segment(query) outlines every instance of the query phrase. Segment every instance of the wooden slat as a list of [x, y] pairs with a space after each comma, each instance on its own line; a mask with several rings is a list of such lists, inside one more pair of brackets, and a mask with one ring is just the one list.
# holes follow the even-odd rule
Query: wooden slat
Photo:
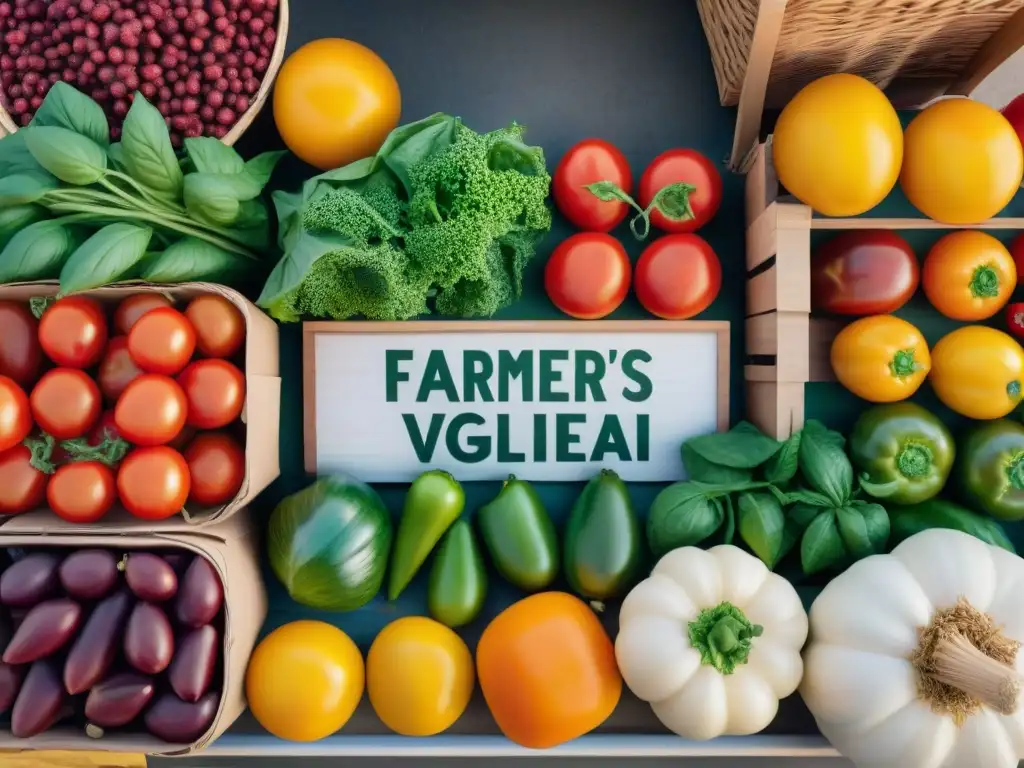
[[943, 230], [966, 229], [993, 230], [1024, 230], [1024, 218], [1012, 217], [1001, 217], [987, 220], [977, 224], [959, 225], [947, 224], [923, 218], [856, 217], [858, 218], [812, 218], [810, 226], [813, 230], [857, 230], [874, 229], [897, 230]]
[[802, 312], [774, 312], [748, 318], [745, 329], [748, 355], [774, 355], [776, 360], [774, 368], [776, 380], [782, 382], [807, 382], [809, 375], [808, 360], [809, 316]]
[[776, 206], [773, 205], [762, 211], [746, 229], [746, 268], [748, 272], [756, 268], [770, 258], [776, 255], [778, 212]]
[[1021, 8], [1004, 23], [1002, 27], [985, 42], [968, 63], [958, 79], [949, 86], [945, 93], [952, 95], [969, 95], [993, 72], [1004, 62], [1024, 46], [1024, 8]]
[[786, 439], [795, 431], [803, 427], [804, 421], [805, 400], [803, 383], [775, 383], [748, 381], [746, 386], [747, 404], [747, 418], [767, 435], [780, 439]]

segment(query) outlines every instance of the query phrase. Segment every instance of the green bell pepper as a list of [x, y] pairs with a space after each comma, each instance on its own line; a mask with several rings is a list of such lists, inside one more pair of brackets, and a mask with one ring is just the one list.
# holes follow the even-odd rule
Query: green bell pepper
[[849, 438], [848, 449], [851, 461], [860, 474], [860, 484], [865, 493], [874, 498], [894, 504], [915, 504], [931, 499], [943, 489], [953, 467], [956, 453], [954, 440], [949, 430], [938, 417], [919, 405], [905, 401], [875, 406], [864, 412], [856, 423]]
[[956, 471], [960, 491], [966, 503], [1001, 520], [1024, 520], [1024, 424], [1006, 419], [1002, 419], [981, 424], [970, 431], [961, 444]]

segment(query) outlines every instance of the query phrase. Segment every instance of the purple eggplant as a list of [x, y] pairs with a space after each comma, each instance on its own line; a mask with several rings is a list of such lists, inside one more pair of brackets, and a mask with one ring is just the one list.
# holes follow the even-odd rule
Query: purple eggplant
[[25, 667], [21, 666], [17, 666], [0, 663], [0, 713], [7, 712], [11, 707], [19, 691], [24, 675]]
[[216, 715], [221, 695], [215, 692], [208, 693], [195, 703], [184, 702], [169, 692], [161, 695], [147, 711], [144, 720], [146, 728], [150, 733], [166, 742], [178, 744], [189, 744], [195, 741], [208, 730]]
[[175, 605], [177, 621], [186, 626], [196, 628], [211, 623], [221, 609], [223, 602], [223, 589], [220, 579], [212, 566], [204, 558], [196, 556], [184, 574]]
[[72, 646], [65, 663], [63, 677], [64, 686], [69, 694], [79, 694], [88, 690], [106, 675], [115, 658], [122, 639], [122, 634], [132, 603], [129, 592], [122, 590], [98, 603]]
[[169, 669], [170, 685], [179, 698], [187, 702], [196, 702], [209, 690], [218, 656], [218, 632], [211, 624], [190, 631], [180, 642]]
[[82, 611], [80, 605], [69, 598], [57, 598], [40, 603], [31, 609], [17, 629], [2, 656], [3, 664], [18, 664], [29, 663], [50, 655], [64, 646], [71, 638], [79, 627]]
[[151, 700], [155, 691], [154, 683], [150, 678], [133, 673], [122, 673], [113, 676], [92, 687], [86, 699], [85, 708], [85, 717], [93, 724], [106, 728], [126, 725], [137, 717]]
[[170, 565], [177, 575], [184, 574], [190, 564], [193, 557], [190, 553], [177, 551], [164, 554], [161, 557]]
[[51, 597], [56, 593], [59, 581], [58, 572], [61, 560], [51, 553], [33, 553], [22, 558], [6, 569], [0, 577], [0, 603], [14, 608], [27, 608]]
[[178, 580], [175, 571], [165, 559], [149, 553], [134, 553], [126, 556], [124, 568], [127, 583], [132, 592], [141, 600], [149, 602], [164, 602], [175, 596], [178, 588]]
[[50, 728], [61, 716], [67, 698], [61, 683], [57, 667], [49, 660], [42, 659], [34, 662], [29, 669], [14, 703], [11, 718], [11, 734], [17, 738], [28, 738], [39, 734]]
[[171, 662], [174, 651], [174, 638], [172, 628], [164, 612], [158, 607], [150, 603], [140, 602], [135, 605], [129, 617], [124, 639], [125, 658], [132, 667], [143, 674], [154, 675], [164, 671]]
[[119, 573], [115, 556], [107, 550], [87, 549], [74, 552], [61, 563], [59, 570], [59, 578], [61, 585], [68, 595], [83, 600], [98, 600], [108, 595], [114, 588], [118, 580]]

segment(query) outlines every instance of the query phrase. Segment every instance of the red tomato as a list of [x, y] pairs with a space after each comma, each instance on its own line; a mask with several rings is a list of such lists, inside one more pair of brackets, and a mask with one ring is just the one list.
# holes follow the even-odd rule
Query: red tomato
[[144, 314], [134, 325], [128, 335], [128, 348], [132, 358], [139, 367], [148, 372], [162, 374], [170, 376], [179, 373], [188, 363], [195, 349], [196, 337], [194, 328], [185, 316], [173, 308], [164, 307], [154, 309]]
[[612, 313], [622, 302], [628, 293], [631, 279], [631, 265], [626, 251], [618, 240], [604, 233], [578, 233], [559, 244], [548, 260], [545, 269], [545, 290], [552, 303], [566, 314], [579, 319], [598, 319]]
[[153, 446], [165, 444], [175, 438], [185, 424], [189, 406], [182, 388], [171, 378], [157, 374], [142, 374], [129, 384], [117, 402], [114, 411], [115, 423], [119, 432], [128, 442], [141, 446]]
[[639, 301], [651, 313], [666, 320], [681, 320], [690, 318], [704, 311], [713, 303], [721, 287], [721, 266], [716, 254], [707, 242], [696, 234], [678, 234], [661, 237], [644, 250], [636, 266], [635, 275], [635, 292]]
[[633, 179], [627, 160], [620, 150], [606, 141], [592, 138], [583, 140], [569, 149], [560, 161], [554, 172], [552, 184], [552, 196], [560, 212], [577, 228], [592, 232], [608, 232], [622, 222], [629, 211], [629, 205], [621, 199], [603, 200], [588, 189], [588, 185], [600, 182], [606, 182], [626, 195], [631, 194]]
[[235, 439], [225, 433], [215, 432], [206, 432], [198, 435], [183, 453], [188, 466], [191, 479], [191, 492], [188, 500], [202, 506], [216, 506], [230, 501], [240, 489], [245, 475], [245, 452]]
[[70, 296], [58, 300], [46, 308], [39, 322], [38, 332], [41, 348], [57, 366], [84, 369], [96, 364], [101, 356], [108, 338], [107, 322], [101, 305], [94, 300], [79, 296]]
[[15, 446], [27, 437], [32, 428], [32, 417], [29, 399], [19, 385], [11, 379], [5, 376], [0, 376], [0, 451], [5, 451]]
[[73, 368], [55, 368], [44, 374], [32, 390], [30, 397], [32, 415], [40, 428], [58, 440], [65, 440], [81, 437], [96, 423], [100, 413], [102, 399], [98, 386], [84, 371]]
[[124, 439], [117, 426], [114, 409], [109, 409], [102, 412], [99, 420], [90, 432], [88, 436], [89, 445], [98, 446], [106, 439], [113, 440]]
[[147, 312], [155, 308], [172, 306], [171, 301], [165, 296], [159, 293], [142, 293], [130, 296], [121, 301], [114, 313], [114, 326], [117, 333], [127, 335], [140, 317]]
[[35, 381], [38, 375], [42, 359], [42, 355], [38, 336], [38, 322], [29, 309], [23, 304], [11, 301], [0, 301], [0, 374], [9, 377], [23, 387], [30, 387]]
[[179, 375], [178, 380], [188, 401], [187, 424], [200, 429], [216, 429], [227, 425], [240, 416], [245, 400], [245, 377], [237, 367], [226, 361], [218, 359], [207, 359], [193, 362]]
[[1023, 145], [1024, 143], [1024, 93], [1016, 97], [1000, 111], [1012, 125]]
[[691, 190], [674, 194], [666, 193], [650, 213], [651, 224], [664, 232], [685, 233], [695, 231], [709, 222], [720, 208], [723, 191], [722, 177], [716, 167], [707, 157], [692, 149], [671, 149], [656, 157], [646, 169], [639, 183], [639, 204], [647, 210], [658, 193], [670, 185], [680, 183], [692, 186]]
[[1018, 338], [1024, 338], [1024, 302], [1015, 302], [1009, 304], [1006, 309], [1006, 321], [1009, 332], [1014, 336]]
[[117, 336], [111, 339], [100, 362], [97, 374], [98, 383], [101, 391], [106, 398], [115, 402], [130, 382], [144, 372], [136, 365], [129, 352], [127, 338], [123, 336]]
[[225, 297], [214, 295], [205, 295], [193, 299], [185, 311], [185, 315], [194, 328], [196, 336], [196, 346], [200, 353], [206, 357], [229, 358], [238, 352], [245, 340], [245, 319], [241, 311]]
[[19, 514], [41, 506], [45, 499], [48, 476], [31, 464], [32, 452], [26, 445], [20, 444], [0, 453], [0, 514]]
[[52, 510], [61, 518], [71, 523], [92, 523], [103, 517], [112, 506], [115, 500], [115, 481], [111, 469], [99, 461], [81, 461], [63, 465], [51, 477], [46, 489], [47, 502]]
[[154, 520], [164, 519], [180, 512], [188, 497], [190, 489], [190, 479], [188, 465], [180, 453], [166, 446], [136, 448], [122, 462], [117, 473], [117, 488], [122, 504], [132, 514], [143, 519]]
[[196, 428], [186, 423], [177, 436], [166, 444], [178, 451], [183, 451], [195, 436], [197, 432]]
[[911, 246], [896, 232], [884, 230], [847, 231], [820, 245], [811, 259], [811, 297], [814, 310], [833, 314], [857, 316], [892, 313], [904, 305], [916, 291], [920, 281], [920, 266]]

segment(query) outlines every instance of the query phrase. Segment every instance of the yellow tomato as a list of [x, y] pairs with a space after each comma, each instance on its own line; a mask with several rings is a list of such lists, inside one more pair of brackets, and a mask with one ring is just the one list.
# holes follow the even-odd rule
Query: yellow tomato
[[246, 693], [249, 706], [259, 723], [271, 733], [283, 739], [306, 742], [325, 738], [344, 726], [355, 710], [363, 694], [365, 677], [363, 658], [355, 643], [341, 630], [325, 622], [304, 620], [281, 626], [262, 640], [251, 655], [246, 676]]
[[975, 230], [963, 230], [944, 235], [931, 249], [924, 262], [922, 281], [926, 296], [935, 308], [945, 316], [962, 321], [975, 321], [989, 318], [1004, 307], [1009, 300], [1016, 286], [1017, 276], [1014, 260], [1005, 246], [989, 234]]
[[280, 69], [274, 89], [273, 110], [278, 131], [290, 150], [303, 160], [323, 170], [334, 169], [375, 154], [387, 136], [397, 125], [401, 110], [401, 98], [398, 83], [386, 63], [373, 51], [353, 41], [336, 38], [325, 38], [308, 43], [291, 54]]
[[862, 318], [843, 328], [833, 341], [831, 349], [831, 364], [839, 382], [856, 395], [871, 402], [882, 403], [900, 401], [910, 396], [921, 386], [931, 367], [931, 360], [926, 342], [919, 330], [910, 323], [891, 315], [876, 315]]
[[973, 419], [986, 420], [1001, 418], [1012, 412], [1021, 399], [1021, 390], [1024, 379], [1024, 350], [1012, 337], [998, 330], [984, 326], [966, 326], [953, 331], [942, 338], [935, 346], [933, 352], [933, 368], [929, 379], [939, 399], [953, 411]]
[[431, 736], [444, 731], [460, 717], [468, 705], [475, 683], [475, 674], [472, 656], [464, 641], [452, 630], [436, 621], [424, 617], [413, 616], [398, 619], [385, 627], [374, 640], [367, 657], [367, 686], [370, 702], [381, 721], [396, 733], [406, 736]]
[[896, 184], [903, 156], [903, 132], [897, 113], [883, 92], [866, 79], [851, 74], [834, 74], [816, 80], [804, 87], [784, 108], [773, 131], [772, 157], [780, 183], [801, 201], [825, 216], [854, 216], [866, 212], [881, 202]]
[[936, 102], [919, 113], [907, 127], [904, 139], [904, 158], [900, 181], [903, 191], [912, 204], [927, 216], [937, 221], [955, 225], [977, 223], [997, 215], [1013, 198], [1024, 176], [1024, 151], [1013, 127], [1002, 114], [988, 105], [966, 98], [952, 98]]

